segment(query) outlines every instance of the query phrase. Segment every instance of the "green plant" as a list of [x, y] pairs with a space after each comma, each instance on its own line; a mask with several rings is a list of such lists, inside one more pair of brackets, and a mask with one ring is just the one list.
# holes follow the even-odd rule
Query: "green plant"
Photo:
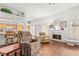
[[10, 10], [6, 8], [1, 8], [0, 11], [3, 12], [10, 14], [12, 14], [11, 10]]

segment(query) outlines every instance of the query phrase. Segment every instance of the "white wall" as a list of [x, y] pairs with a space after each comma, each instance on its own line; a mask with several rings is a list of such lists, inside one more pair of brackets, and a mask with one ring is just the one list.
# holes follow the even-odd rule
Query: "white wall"
[[[31, 25], [40, 24], [46, 24], [44, 23], [48, 24], [47, 23], [49, 24], [53, 22], [53, 21], [57, 19], [64, 20], [68, 21], [68, 26], [64, 32], [63, 30], [63, 39], [69, 39], [71, 35], [70, 32], [71, 31], [74, 35], [73, 30], [69, 30], [70, 27], [71, 29], [70, 25], [71, 27], [71, 21], [74, 21], [79, 20], [79, 6], [77, 6], [72, 8], [71, 8], [56, 14], [49, 17], [39, 19], [31, 21]], [[39, 30], [40, 30], [40, 29], [39, 28]], [[44, 28], [44, 30], [45, 30], [45, 29]]]
[[68, 20], [68, 21], [74, 19], [72, 20], [77, 19], [79, 18], [78, 14], [79, 16], [79, 6], [78, 6], [71, 8], [61, 12], [51, 16], [47, 17], [34, 20], [31, 21], [31, 24], [35, 25], [33, 24], [39, 24], [50, 23], [57, 19]]

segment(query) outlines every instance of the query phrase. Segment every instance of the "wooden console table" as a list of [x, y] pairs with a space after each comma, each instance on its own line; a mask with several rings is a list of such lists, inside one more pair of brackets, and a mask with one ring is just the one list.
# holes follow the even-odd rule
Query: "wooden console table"
[[20, 53], [20, 48], [18, 43], [16, 43], [2, 48], [0, 48], [0, 54], [4, 56], [10, 56], [11, 53], [16, 53], [17, 56], [19, 50]]

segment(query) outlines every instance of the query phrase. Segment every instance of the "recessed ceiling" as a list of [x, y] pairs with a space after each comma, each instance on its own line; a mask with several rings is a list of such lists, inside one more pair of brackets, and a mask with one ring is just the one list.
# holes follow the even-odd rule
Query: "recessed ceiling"
[[55, 14], [65, 10], [73, 7], [79, 5], [78, 3], [0, 3], [0, 5], [2, 5], [10, 7], [20, 11], [23, 11], [25, 14], [26, 18], [31, 19], [29, 20], [34, 20], [40, 18], [47, 17]]

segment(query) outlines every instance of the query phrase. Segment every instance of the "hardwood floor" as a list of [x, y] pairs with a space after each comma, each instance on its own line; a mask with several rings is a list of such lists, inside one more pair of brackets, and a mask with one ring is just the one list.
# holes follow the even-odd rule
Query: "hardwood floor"
[[79, 56], [79, 46], [69, 46], [65, 44], [67, 43], [55, 42], [57, 41], [52, 41], [48, 44], [42, 44], [41, 50], [40, 48], [38, 55], [39, 54], [41, 56]]

